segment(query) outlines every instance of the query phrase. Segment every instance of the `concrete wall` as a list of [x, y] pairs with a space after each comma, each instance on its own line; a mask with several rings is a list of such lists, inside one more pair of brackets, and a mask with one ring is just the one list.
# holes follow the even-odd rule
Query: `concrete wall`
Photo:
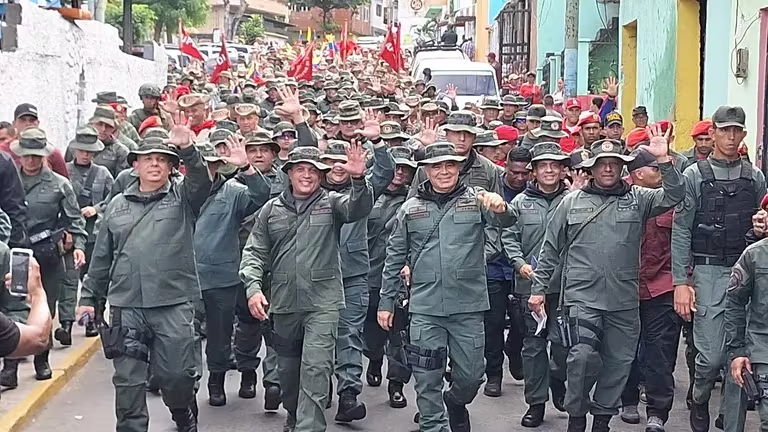
[[76, 127], [89, 119], [95, 107], [91, 101], [98, 91], [115, 91], [126, 98], [132, 106], [140, 106], [137, 90], [143, 83], [152, 82], [159, 85], [165, 85], [167, 73], [167, 58], [162, 48], [155, 45], [155, 55], [160, 61], [146, 60], [120, 52], [121, 43], [114, 27], [93, 21], [67, 21], [54, 11], [45, 10], [22, 0], [22, 22], [17, 27], [17, 49], [13, 52], [0, 52], [0, 88], [2, 92], [0, 99], [0, 120], [13, 120], [13, 111], [18, 104], [28, 102], [38, 107], [41, 124], [51, 142], [59, 148], [65, 148], [70, 140], [74, 138]]
[[707, 30], [705, 34], [705, 59], [721, 59], [721, 61], [706, 61], [702, 68], [704, 76], [703, 101], [703, 116], [707, 117], [712, 115], [717, 108], [727, 102], [728, 94], [728, 85], [723, 85], [731, 75], [731, 63], [724, 60], [730, 58], [733, 41], [733, 37], [722, 37], [722, 33], [719, 29], [723, 22], [727, 22], [733, 25], [732, 12], [732, 0], [707, 0], [707, 18], [706, 22]]

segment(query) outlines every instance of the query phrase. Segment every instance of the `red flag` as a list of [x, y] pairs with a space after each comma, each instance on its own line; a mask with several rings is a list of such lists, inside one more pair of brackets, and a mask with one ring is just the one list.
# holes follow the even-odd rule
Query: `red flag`
[[218, 83], [219, 77], [221, 73], [231, 68], [231, 65], [228, 56], [227, 50], [225, 45], [225, 41], [222, 37], [221, 42], [221, 47], [220, 52], [217, 58], [217, 62], [210, 79], [210, 82], [215, 84]]
[[392, 67], [395, 71], [399, 71], [401, 68], [400, 40], [399, 29], [399, 25], [389, 26], [379, 57]]
[[308, 44], [297, 58], [290, 66], [287, 75], [294, 78], [298, 81], [302, 80], [311, 81], [313, 76], [313, 61], [315, 42], [314, 40]]
[[345, 62], [349, 53], [347, 45], [348, 33], [348, 24], [345, 20], [343, 31], [341, 37], [341, 42], [339, 48], [341, 60], [343, 62]]
[[185, 30], [181, 24], [180, 31], [179, 48], [182, 53], [187, 55], [194, 59], [205, 61], [204, 57], [197, 47], [195, 43]]

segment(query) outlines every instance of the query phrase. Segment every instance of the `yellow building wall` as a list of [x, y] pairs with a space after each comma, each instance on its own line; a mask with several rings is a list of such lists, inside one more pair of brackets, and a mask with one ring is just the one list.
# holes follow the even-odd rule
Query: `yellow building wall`
[[489, 33], [488, 29], [489, 25], [488, 21], [489, 7], [489, 0], [476, 0], [475, 9], [475, 17], [476, 21], [474, 38], [475, 42], [475, 61], [479, 61], [484, 62], [489, 51]]
[[622, 74], [620, 84], [621, 84], [620, 95], [620, 110], [625, 120], [625, 131], [628, 132], [632, 126], [631, 120], [633, 108], [636, 106], [637, 92], [637, 21], [633, 21], [621, 27], [622, 31], [621, 70]]
[[675, 140], [674, 147], [678, 150], [684, 150], [691, 147], [691, 141], [688, 137], [693, 126], [700, 118], [699, 110], [700, 102], [700, 57], [699, 53], [700, 39], [699, 4], [697, 0], [677, 0], [677, 23], [676, 32], [677, 42], [675, 80], [676, 92], [674, 112], [675, 133], [680, 138]]

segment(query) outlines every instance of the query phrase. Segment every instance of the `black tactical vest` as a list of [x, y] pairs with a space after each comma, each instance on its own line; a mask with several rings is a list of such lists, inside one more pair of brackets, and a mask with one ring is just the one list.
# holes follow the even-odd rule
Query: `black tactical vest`
[[752, 217], [756, 210], [757, 197], [753, 182], [752, 165], [747, 161], [741, 161], [741, 173], [739, 178], [731, 180], [716, 180], [710, 163], [706, 160], [701, 160], [696, 163], [702, 175], [700, 206], [695, 216], [692, 240], [692, 251], [694, 256], [716, 257], [723, 260], [723, 266], [732, 266], [746, 247], [745, 235], [752, 227]]

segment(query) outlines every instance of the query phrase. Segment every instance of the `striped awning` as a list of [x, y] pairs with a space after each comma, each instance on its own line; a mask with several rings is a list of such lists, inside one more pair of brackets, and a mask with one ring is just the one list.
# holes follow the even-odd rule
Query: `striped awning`
[[475, 21], [476, 11], [475, 3], [473, 5], [460, 9], [454, 12], [454, 18], [456, 24], [463, 24], [463, 23]]

